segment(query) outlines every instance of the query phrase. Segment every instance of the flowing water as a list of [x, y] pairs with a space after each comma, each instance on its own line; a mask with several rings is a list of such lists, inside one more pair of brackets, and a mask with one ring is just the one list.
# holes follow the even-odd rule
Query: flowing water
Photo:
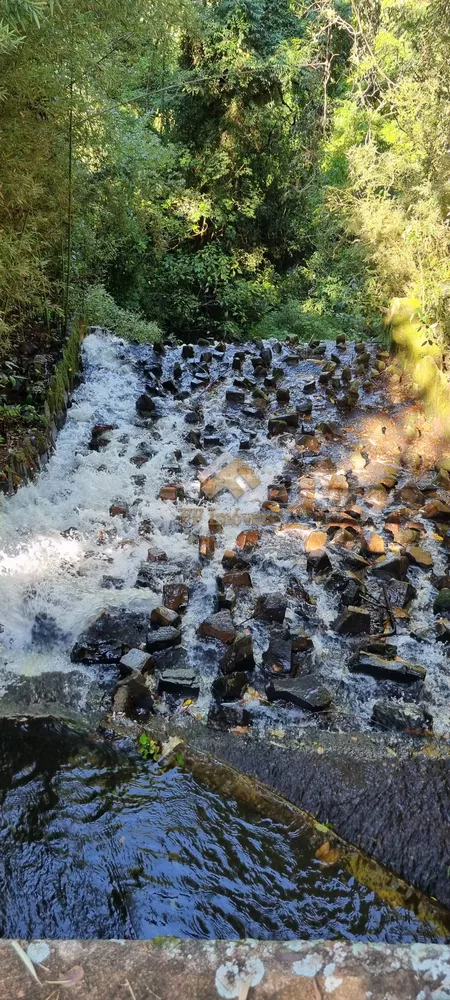
[[4, 723], [0, 733], [1, 858], [0, 867], [0, 934], [15, 937], [147, 938], [165, 934], [209, 938], [336, 938], [398, 941], [439, 940], [446, 931], [413, 914], [404, 898], [388, 902], [358, 880], [340, 857], [327, 868], [317, 859], [308, 829], [279, 805], [270, 815], [227, 790], [226, 795], [176, 768], [163, 774], [134, 754], [77, 734], [59, 725], [35, 720], [29, 723]]
[[[168, 379], [182, 352], [176, 347], [160, 359], [150, 348], [132, 347], [98, 330], [84, 342], [84, 377], [75, 395], [53, 456], [39, 478], [2, 503], [0, 555], [0, 708], [3, 716], [48, 715], [95, 724], [110, 707], [117, 671], [71, 663], [70, 650], [82, 631], [106, 609], [123, 608], [147, 614], [161, 599], [163, 582], [188, 580], [192, 586], [190, 603], [183, 621], [184, 658], [200, 672], [200, 696], [187, 711], [206, 721], [211, 703], [211, 682], [218, 672], [218, 649], [197, 640], [196, 627], [214, 608], [217, 575], [223, 550], [231, 546], [247, 515], [259, 511], [268, 489], [295, 453], [295, 438], [267, 440], [267, 422], [249, 416], [245, 428], [238, 408], [224, 408], [225, 388], [232, 385], [233, 346], [212, 359], [209, 390], [196, 389], [191, 398], [173, 398], [169, 392], [156, 400], [160, 419], [149, 423], [136, 417], [136, 402], [155, 364], [161, 363]], [[149, 936], [161, 933], [201, 936], [337, 936], [395, 940], [436, 939], [443, 935], [407, 910], [386, 904], [338, 863], [327, 869], [319, 863], [306, 831], [266, 819], [231, 796], [224, 798], [178, 769], [161, 775], [138, 757], [95, 743], [55, 724], [3, 722], [0, 737], [2, 802], [1, 933], [19, 936]], [[313, 638], [315, 661], [340, 703], [330, 726], [367, 728], [378, 682], [348, 674], [340, 641], [327, 627], [337, 613], [337, 598], [306, 576], [303, 551], [305, 529], [296, 534], [269, 530], [263, 550], [251, 569], [254, 592], [285, 592], [287, 574], [300, 570], [315, 603], [309, 608], [288, 608], [288, 624], [306, 624]], [[207, 459], [225, 454], [235, 457], [249, 427], [253, 436], [247, 458], [260, 479], [259, 486], [236, 501], [229, 493], [200, 508], [205, 518], [214, 511], [234, 515], [220, 536], [215, 559], [199, 567], [197, 533], [187, 528], [178, 506], [159, 499], [159, 490], [165, 483], [183, 482], [186, 509], [199, 506], [200, 484], [191, 460], [197, 449], [187, 445], [185, 415], [195, 401], [203, 406], [203, 420], [222, 441]], [[249, 697], [255, 729], [262, 734], [273, 726], [311, 727], [311, 715], [299, 709], [268, 705], [255, 690]], [[427, 694], [434, 714], [446, 726], [449, 685], [443, 652], [433, 649], [427, 661], [431, 680]], [[135, 589], [136, 577], [150, 545], [138, 528], [151, 520], [151, 546], [165, 550], [167, 563], [156, 564], [152, 588]], [[318, 376], [322, 361], [307, 357], [284, 378], [294, 393], [300, 380]], [[425, 582], [414, 610], [419, 624], [428, 624], [430, 586]], [[115, 425], [101, 451], [90, 448], [92, 427], [99, 424]], [[258, 672], [268, 630], [253, 623], [253, 638]], [[325, 421], [334, 411], [325, 395], [314, 395], [314, 416]], [[235, 619], [242, 622], [251, 616], [252, 594], [240, 594]], [[375, 391], [360, 418], [366, 420], [386, 403]], [[179, 388], [190, 389], [194, 362], [184, 362]], [[110, 517], [109, 508], [114, 502], [128, 505], [129, 517]], [[157, 712], [182, 711], [164, 698], [156, 702]], [[329, 444], [339, 472], [339, 453]], [[403, 641], [408, 649], [413, 641], [405, 634]]]

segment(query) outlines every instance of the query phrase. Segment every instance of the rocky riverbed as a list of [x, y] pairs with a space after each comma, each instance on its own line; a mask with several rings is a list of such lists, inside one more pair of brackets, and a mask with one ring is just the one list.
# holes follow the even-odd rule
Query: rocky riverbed
[[[0, 711], [5, 715], [48, 714], [112, 728], [123, 723], [135, 739], [143, 727], [177, 731], [199, 743], [198, 727], [205, 729], [207, 748], [311, 811], [421, 887], [447, 901], [439, 817], [445, 813], [449, 698], [450, 584], [450, 463], [439, 427], [423, 414], [406, 374], [379, 343], [274, 343], [129, 346], [101, 330], [92, 330], [84, 344], [84, 375], [46, 471], [4, 504], [0, 580], [3, 631]], [[426, 872], [406, 847], [418, 826], [411, 797], [414, 781], [386, 775], [388, 759], [440, 760], [433, 778], [433, 824], [427, 830]], [[352, 741], [383, 740], [382, 765], [362, 766], [360, 784], [386, 776], [393, 795], [374, 796], [384, 835], [374, 836], [368, 788], [361, 800], [350, 786]], [[312, 780], [321, 754], [328, 774], [340, 741], [346, 740], [340, 797]], [[393, 817], [407, 784], [409, 790], [401, 859], [395, 849]], [[287, 761], [295, 759], [307, 785], [286, 785]], [[308, 746], [308, 766], [300, 754]]]

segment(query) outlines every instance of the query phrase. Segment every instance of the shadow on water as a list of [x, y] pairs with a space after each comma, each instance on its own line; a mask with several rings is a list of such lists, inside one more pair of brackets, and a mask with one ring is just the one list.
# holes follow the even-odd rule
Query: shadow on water
[[213, 781], [173, 768], [164, 772], [139, 758], [133, 748], [109, 744], [55, 722], [36, 720], [18, 722], [3, 720], [0, 735], [0, 934], [15, 937], [149, 938], [159, 935], [216, 938], [341, 938], [399, 942], [440, 940], [445, 932], [410, 911], [406, 901], [396, 905], [360, 881], [340, 855], [326, 867], [315, 855], [317, 845], [308, 828], [287, 808], [258, 808], [257, 796], [236, 796], [232, 783]]

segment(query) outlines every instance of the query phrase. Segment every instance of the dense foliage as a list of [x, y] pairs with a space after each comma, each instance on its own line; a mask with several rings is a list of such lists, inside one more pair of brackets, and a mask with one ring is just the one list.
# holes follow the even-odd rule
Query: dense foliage
[[66, 318], [76, 310], [141, 340], [156, 336], [158, 328], [184, 338], [194, 335], [331, 336], [342, 329], [353, 335], [378, 330], [391, 297], [408, 295], [419, 300], [424, 318], [450, 332], [449, 213], [450, 41], [449, 0], [227, 0], [2, 0], [0, 27], [0, 329], [4, 346], [11, 332], [37, 319]]

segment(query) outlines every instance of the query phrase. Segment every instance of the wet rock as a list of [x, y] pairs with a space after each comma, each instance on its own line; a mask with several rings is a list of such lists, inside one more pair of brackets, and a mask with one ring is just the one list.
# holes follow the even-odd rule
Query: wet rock
[[137, 578], [134, 587], [140, 589], [145, 589], [158, 590], [158, 583], [155, 574], [154, 565], [146, 562], [141, 562], [139, 569]]
[[404, 580], [406, 576], [409, 566], [409, 561], [407, 556], [403, 555], [388, 555], [377, 560], [373, 565], [372, 572], [378, 579], [389, 580], [393, 578], [399, 580]]
[[450, 589], [445, 588], [441, 589], [434, 601], [433, 608], [435, 614], [439, 614], [445, 612], [450, 612]]
[[325, 547], [328, 539], [326, 533], [322, 531], [312, 531], [308, 536], [305, 542], [305, 552], [309, 554]]
[[388, 584], [388, 593], [391, 604], [394, 608], [398, 608], [405, 609], [410, 602], [417, 596], [417, 589], [408, 581], [404, 581], [390, 580]]
[[175, 611], [183, 611], [187, 606], [189, 602], [189, 590], [186, 584], [182, 583], [177, 583], [173, 584], [165, 584], [163, 587], [163, 603], [165, 607]]
[[140, 536], [149, 540], [153, 537], [154, 529], [153, 522], [149, 519], [145, 519], [139, 523], [138, 532]]
[[292, 666], [292, 654], [293, 650], [291, 637], [282, 630], [275, 630], [270, 637], [268, 649], [263, 654], [263, 663], [265, 667], [270, 673], [281, 674], [290, 674]]
[[150, 618], [152, 626], [159, 628], [170, 626], [177, 628], [180, 624], [180, 616], [174, 610], [162, 606], [158, 606], [152, 610]]
[[197, 675], [193, 669], [188, 667], [167, 667], [162, 672], [158, 681], [158, 693], [167, 692], [177, 697], [184, 697], [188, 696], [194, 698], [198, 697], [200, 689], [200, 684]]
[[110, 441], [109, 433], [117, 429], [117, 425], [112, 424], [94, 425], [91, 434], [91, 439], [89, 445], [89, 449], [97, 452], [106, 448]]
[[105, 612], [91, 625], [84, 631], [72, 649], [71, 658], [72, 662], [82, 662], [88, 664], [118, 664], [121, 659], [130, 649], [135, 648], [145, 641], [149, 623], [146, 616], [138, 613], [130, 612], [122, 608], [113, 613]]
[[287, 506], [289, 498], [288, 493], [285, 486], [270, 485], [268, 488], [268, 498], [269, 502], [279, 504], [281, 508], [283, 506]]
[[257, 602], [253, 618], [271, 623], [275, 623], [282, 624], [284, 620], [287, 607], [287, 602], [284, 597], [278, 594], [264, 594], [259, 596]]
[[197, 630], [197, 634], [202, 637], [216, 639], [226, 644], [230, 644], [234, 642], [236, 638], [236, 631], [229, 611], [224, 610], [212, 615], [203, 621]]
[[426, 710], [418, 706], [406, 703], [383, 701], [379, 701], [374, 704], [372, 714], [372, 722], [377, 724], [388, 730], [413, 731], [420, 731], [432, 729], [433, 722], [432, 717]]
[[204, 435], [203, 442], [203, 446], [205, 449], [219, 447], [221, 446], [221, 438], [217, 435]]
[[276, 394], [278, 404], [288, 404], [290, 400], [290, 394], [289, 389], [285, 388], [278, 388]]
[[238, 588], [252, 588], [252, 582], [249, 572], [246, 570], [233, 570], [224, 574], [222, 580], [222, 584], [224, 588], [231, 587], [235, 589]]
[[227, 403], [236, 404], [243, 404], [245, 401], [245, 394], [243, 391], [235, 389], [228, 389], [226, 392], [226, 399]]
[[433, 500], [427, 503], [423, 511], [423, 516], [428, 519], [437, 522], [446, 522], [450, 521], [450, 506], [442, 501], [437, 500]]
[[385, 546], [383, 538], [378, 534], [371, 532], [368, 536], [364, 538], [363, 545], [363, 551], [370, 555], [380, 556], [385, 554]]
[[154, 548], [149, 548], [147, 554], [147, 563], [157, 563], [159, 564], [167, 562], [167, 555], [165, 551], [160, 549]]
[[250, 670], [254, 668], [253, 639], [250, 632], [248, 630], [236, 634], [235, 640], [225, 653], [220, 662], [220, 669], [223, 674], [229, 674], [239, 670]]
[[208, 536], [199, 536], [199, 557], [205, 560], [212, 560], [214, 557], [216, 545], [215, 538], [213, 534]]
[[[31, 635], [32, 643], [41, 649], [50, 648], [62, 642], [66, 639], [66, 635], [63, 631], [57, 624], [55, 618], [46, 612], [36, 614], [32, 628]], [[5, 631], [1, 626], [1, 631]]]
[[193, 345], [189, 344], [185, 344], [182, 348], [181, 355], [183, 359], [187, 359], [194, 358], [195, 354], [195, 349]]
[[152, 656], [144, 650], [135, 648], [128, 651], [120, 660], [119, 666], [122, 674], [143, 673], [147, 673], [154, 670], [155, 662]]
[[392, 659], [386, 659], [378, 655], [368, 652], [361, 652], [358, 657], [351, 661], [349, 668], [352, 672], [365, 674], [381, 680], [392, 680], [398, 682], [411, 683], [418, 680], [423, 681], [426, 676], [426, 669], [419, 665], [412, 664], [400, 658]]
[[431, 569], [433, 566], [433, 560], [430, 552], [416, 545], [410, 545], [407, 549], [407, 555], [410, 562], [414, 565], [424, 569]]
[[407, 505], [416, 506], [421, 506], [424, 502], [424, 495], [414, 482], [409, 482], [400, 489], [396, 491], [395, 496], [396, 501]]
[[288, 424], [283, 420], [274, 417], [269, 419], [268, 426], [268, 430], [269, 436], [278, 436], [282, 434], [287, 433], [288, 429]]
[[311, 400], [307, 399], [296, 404], [296, 411], [299, 416], [308, 416], [312, 413], [313, 405]]
[[160, 488], [159, 497], [161, 500], [174, 502], [179, 499], [184, 499], [184, 488], [182, 484], [175, 484], [171, 485], [166, 485]]
[[203, 419], [203, 412], [199, 409], [194, 409], [196, 410], [191, 410], [186, 413], [185, 418], [185, 423], [190, 424], [195, 424], [200, 423]]
[[208, 465], [207, 461], [201, 453], [197, 453], [190, 461], [190, 464], [197, 468], [204, 468]]
[[241, 532], [236, 539], [236, 547], [239, 551], [250, 552], [257, 546], [260, 538], [260, 532], [256, 529], [248, 529]]
[[185, 439], [188, 443], [192, 444], [198, 448], [201, 446], [201, 436], [199, 431], [190, 430], [186, 436]]
[[154, 631], [147, 633], [146, 642], [146, 648], [149, 653], [154, 653], [169, 649], [181, 643], [181, 631], [173, 626], [159, 628]]
[[249, 562], [231, 549], [226, 549], [222, 558], [222, 566], [228, 570], [243, 570], [249, 568]]
[[269, 701], [282, 700], [312, 711], [324, 711], [332, 704], [332, 695], [323, 685], [319, 679], [313, 675], [308, 675], [304, 677], [271, 679], [266, 689]]
[[221, 676], [213, 680], [212, 689], [212, 693], [215, 698], [220, 701], [227, 702], [240, 698], [245, 688], [248, 684], [248, 680], [247, 676], [243, 671]]
[[113, 705], [113, 710], [115, 714], [124, 714], [131, 717], [135, 715], [149, 714], [153, 707], [153, 699], [150, 691], [146, 684], [142, 674], [137, 674], [126, 678], [118, 683], [114, 696]]
[[335, 631], [342, 635], [352, 636], [370, 633], [371, 622], [370, 613], [367, 609], [360, 607], [349, 606], [344, 613], [335, 620], [333, 627]]
[[121, 578], [108, 575], [104, 575], [101, 581], [101, 585], [102, 589], [112, 589], [119, 590], [123, 589], [125, 585], [125, 581]]
[[236, 592], [232, 587], [228, 587], [222, 591], [218, 591], [216, 604], [217, 606], [217, 611], [225, 610], [227, 609], [231, 611], [233, 610], [236, 604], [237, 597]]
[[329, 556], [325, 548], [320, 548], [312, 551], [307, 554], [307, 571], [319, 575], [327, 572], [332, 568]]
[[138, 399], [136, 403], [136, 410], [140, 416], [145, 418], [150, 417], [154, 415], [156, 410], [156, 405], [153, 398], [146, 392], [141, 395]]
[[116, 516], [127, 517], [129, 513], [129, 509], [128, 504], [124, 503], [115, 503], [110, 506], [109, 511], [110, 516], [112, 517]]
[[441, 642], [448, 643], [450, 642], [450, 621], [447, 619], [439, 619], [436, 623], [435, 627], [436, 639]]
[[223, 532], [223, 524], [217, 519], [213, 516], [211, 516], [208, 521], [208, 527], [210, 534], [214, 535], [219, 534]]
[[247, 728], [251, 722], [251, 717], [247, 708], [240, 701], [224, 702], [220, 704], [212, 703], [208, 718], [209, 721], [228, 728], [241, 727]]

